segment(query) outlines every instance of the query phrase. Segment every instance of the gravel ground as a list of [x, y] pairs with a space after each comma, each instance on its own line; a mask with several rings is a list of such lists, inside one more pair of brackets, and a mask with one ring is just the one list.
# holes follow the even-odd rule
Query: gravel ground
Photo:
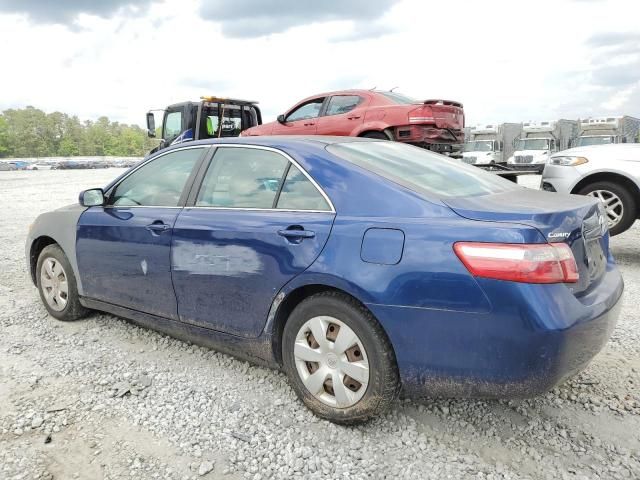
[[[120, 172], [116, 170], [0, 172], [0, 366], [0, 479], [134, 478], [155, 479], [377, 478], [490, 479], [515, 478], [640, 478], [640, 323], [637, 312], [640, 301], [640, 224], [611, 242], [627, 285], [620, 321], [610, 341], [585, 372], [542, 397], [520, 401], [428, 400], [423, 402], [401, 401], [386, 415], [363, 426], [346, 428], [316, 419], [296, 398], [283, 374], [259, 367], [134, 326], [118, 317], [97, 313], [77, 323], [60, 323], [47, 315], [26, 273], [23, 246], [28, 226], [39, 213], [76, 201], [80, 189], [103, 185]], [[528, 186], [536, 188], [540, 177], [527, 178]]]

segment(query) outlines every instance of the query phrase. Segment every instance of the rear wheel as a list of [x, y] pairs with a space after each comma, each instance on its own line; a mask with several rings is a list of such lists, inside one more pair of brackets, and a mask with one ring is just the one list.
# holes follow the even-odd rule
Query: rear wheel
[[44, 248], [39, 256], [36, 268], [37, 285], [41, 299], [49, 314], [60, 320], [69, 321], [78, 319], [86, 315], [89, 311], [80, 304], [76, 281], [72, 268], [65, 254], [58, 245], [52, 244]]
[[373, 132], [367, 132], [361, 135], [361, 137], [366, 138], [376, 139], [385, 140], [389, 140], [389, 137], [383, 132], [371, 131]]
[[633, 194], [624, 186], [614, 182], [605, 181], [590, 184], [582, 188], [578, 193], [596, 198], [603, 203], [607, 215], [610, 234], [614, 236], [624, 232], [630, 228], [636, 219], [636, 210], [637, 206]]
[[283, 333], [282, 352], [284, 368], [298, 397], [318, 416], [336, 423], [347, 424], [360, 423], [380, 414], [390, 407], [399, 393], [399, 379], [394, 353], [386, 334], [371, 313], [350, 297], [336, 292], [326, 292], [309, 297], [298, 305], [289, 317]]

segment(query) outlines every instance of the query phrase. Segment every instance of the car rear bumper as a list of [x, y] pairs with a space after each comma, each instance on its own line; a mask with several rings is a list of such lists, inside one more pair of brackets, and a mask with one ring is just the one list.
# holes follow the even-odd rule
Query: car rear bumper
[[432, 125], [405, 125], [393, 128], [394, 138], [396, 141], [415, 144], [462, 144], [464, 141], [464, 133], [460, 130], [455, 130], [438, 128]]
[[534, 285], [478, 279], [492, 304], [492, 312], [485, 314], [430, 310], [415, 308], [369, 305], [387, 332], [395, 349], [404, 395], [410, 397], [438, 396], [451, 397], [529, 397], [544, 393], [567, 378], [582, 370], [603, 347], [616, 325], [624, 283], [614, 264], [610, 266], [606, 273], [588, 293], [579, 297], [574, 296], [566, 285]]

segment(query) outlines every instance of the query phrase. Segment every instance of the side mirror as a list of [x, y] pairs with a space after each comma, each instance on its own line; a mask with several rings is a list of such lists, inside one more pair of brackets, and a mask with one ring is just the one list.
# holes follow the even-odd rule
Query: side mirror
[[152, 138], [156, 138], [155, 125], [155, 118], [153, 113], [149, 111], [146, 115], [147, 127], [147, 131], [148, 137]]
[[101, 206], [105, 204], [104, 191], [100, 188], [95, 188], [82, 191], [79, 196], [79, 201], [81, 205], [85, 207]]
[[285, 118], [286, 117], [282, 114], [280, 115], [278, 115], [277, 120], [280, 124], [284, 124], [286, 123]]

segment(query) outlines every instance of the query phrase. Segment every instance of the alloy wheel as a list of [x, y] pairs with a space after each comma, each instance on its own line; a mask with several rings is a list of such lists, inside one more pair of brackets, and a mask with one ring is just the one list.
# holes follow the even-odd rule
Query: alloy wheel
[[621, 199], [613, 192], [605, 190], [595, 190], [587, 194], [601, 201], [604, 206], [608, 221], [608, 225], [610, 229], [619, 223], [623, 217], [624, 213], [624, 206]]

